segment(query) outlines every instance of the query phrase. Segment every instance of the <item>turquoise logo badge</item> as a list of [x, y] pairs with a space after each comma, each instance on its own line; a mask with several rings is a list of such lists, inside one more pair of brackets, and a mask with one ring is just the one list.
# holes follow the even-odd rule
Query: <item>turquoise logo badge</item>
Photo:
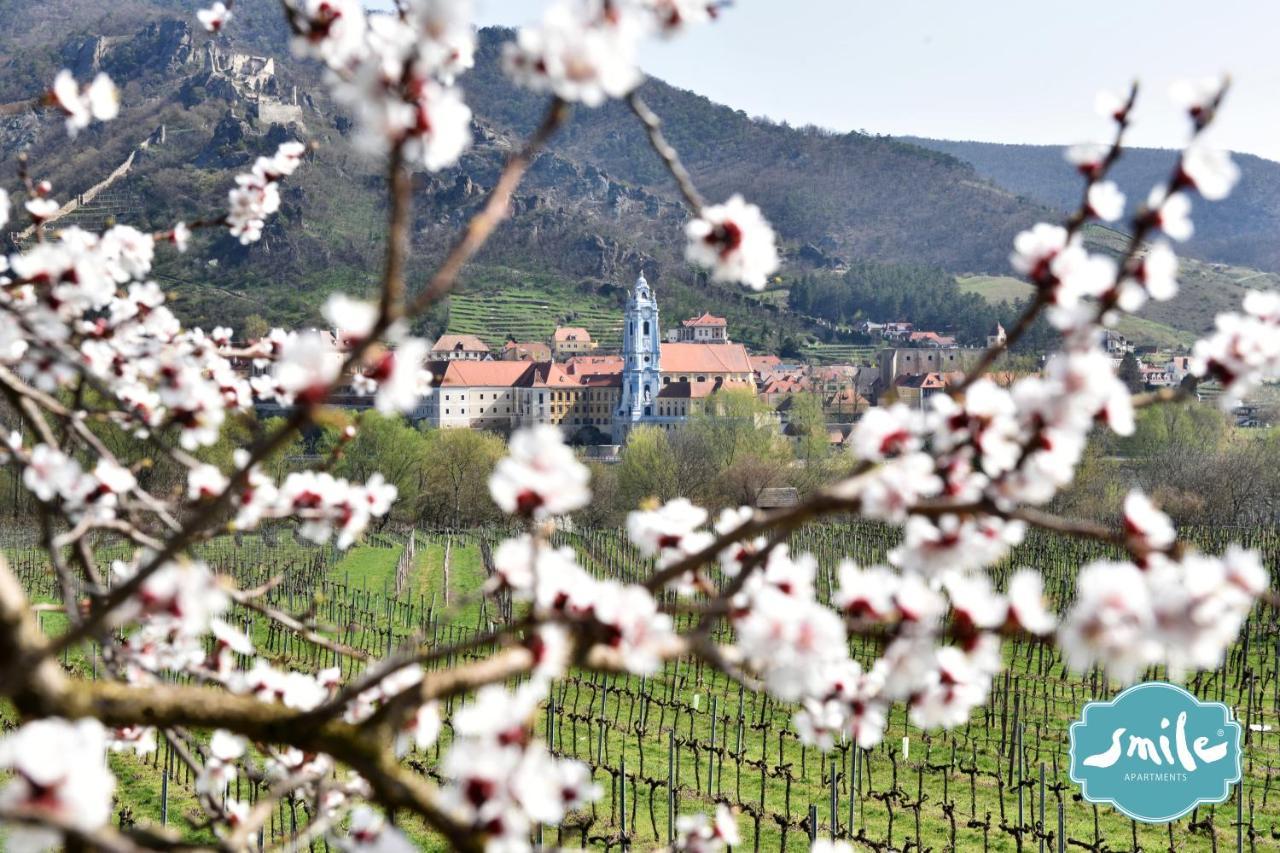
[[1181, 687], [1162, 682], [1148, 682], [1128, 688], [1110, 702], [1090, 702], [1084, 707], [1081, 720], [1070, 725], [1070, 778], [1081, 787], [1085, 801], [1110, 804], [1132, 819], [1152, 823], [1164, 823], [1179, 818], [1201, 803], [1220, 803], [1228, 798], [1232, 785], [1241, 780], [1241, 728], [1226, 705], [1218, 702], [1201, 702]]

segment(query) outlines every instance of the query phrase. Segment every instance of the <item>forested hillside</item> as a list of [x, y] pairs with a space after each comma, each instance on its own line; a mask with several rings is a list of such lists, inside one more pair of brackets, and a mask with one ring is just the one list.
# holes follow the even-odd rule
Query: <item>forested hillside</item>
[[[983, 171], [952, 156], [887, 137], [833, 133], [760, 121], [653, 79], [641, 88], [699, 183], [713, 200], [739, 190], [761, 206], [780, 234], [785, 263], [765, 297], [707, 282], [682, 259], [684, 212], [668, 176], [624, 102], [577, 110], [574, 119], [535, 164], [514, 200], [512, 216], [463, 276], [462, 291], [492, 302], [510, 296], [552, 306], [555, 320], [573, 321], [575, 304], [599, 313], [621, 309], [622, 290], [641, 269], [657, 287], [668, 321], [711, 309], [728, 316], [736, 338], [761, 349], [852, 342], [837, 326], [853, 318], [907, 319], [973, 340], [1016, 309], [962, 293], [950, 282], [953, 274], [1007, 274], [1007, 253], [1016, 231], [1053, 213], [1066, 192], [1035, 203], [984, 179]], [[286, 183], [282, 209], [260, 242], [246, 249], [227, 235], [212, 237], [211, 259], [164, 261], [159, 274], [186, 318], [205, 325], [226, 324], [255, 331], [268, 324], [318, 323], [317, 307], [332, 290], [365, 291], [382, 256], [382, 166], [353, 149], [348, 118], [327, 98], [316, 67], [293, 56], [275, 6], [246, 4], [221, 36], [211, 37], [194, 24], [194, 0], [128, 0], [106, 7], [88, 0], [0, 1], [0, 103], [34, 97], [66, 66], [83, 81], [102, 70], [118, 81], [124, 98], [120, 120], [90, 128], [69, 148], [59, 115], [27, 110], [0, 116], [0, 174], [16, 175], [18, 153], [28, 153], [33, 173], [52, 181], [57, 199], [75, 198], [120, 169], [120, 176], [95, 202], [62, 222], [98, 225], [119, 218], [157, 228], [219, 212], [236, 172], [289, 136], [313, 143], [313, 161]], [[499, 70], [498, 50], [511, 31], [482, 30], [476, 66], [461, 81], [474, 115], [472, 149], [453, 170], [416, 173], [410, 283], [421, 283], [467, 217], [482, 203], [506, 157], [539, 119], [545, 100], [511, 85]], [[275, 104], [297, 105], [296, 122], [258, 109], [248, 84], [231, 70], [252, 54], [275, 60], [263, 88]], [[419, 322], [429, 335], [452, 325], [447, 304]], [[1189, 317], [1186, 328], [1205, 326], [1208, 315]], [[1208, 268], [1205, 288], [1227, 276]], [[532, 325], [511, 330], [516, 337], [539, 334]], [[1064, 186], [1075, 182], [1069, 169], [1060, 168]]]
[[[1194, 213], [1196, 233], [1186, 249], [1207, 260], [1280, 272], [1280, 246], [1275, 238], [1280, 231], [1280, 163], [1247, 154], [1233, 156], [1243, 175], [1234, 192], [1226, 200], [1215, 203], [1197, 202]], [[1064, 160], [1064, 147], [906, 138], [911, 142], [958, 158], [973, 165], [981, 176], [1009, 190], [1062, 211], [1079, 204], [1080, 180], [1071, 166]], [[1135, 148], [1127, 150], [1113, 171], [1113, 176], [1128, 198], [1130, 208], [1144, 200], [1151, 187], [1167, 177], [1177, 157], [1172, 150]]]

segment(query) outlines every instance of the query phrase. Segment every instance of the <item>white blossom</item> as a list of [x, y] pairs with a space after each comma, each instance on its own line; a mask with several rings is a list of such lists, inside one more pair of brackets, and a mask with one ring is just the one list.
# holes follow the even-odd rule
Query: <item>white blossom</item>
[[1170, 99], [1188, 111], [1190, 116], [1198, 122], [1203, 119], [1215, 100], [1225, 87], [1226, 80], [1216, 77], [1207, 77], [1195, 79], [1184, 79], [1173, 82], [1169, 90]]
[[1123, 514], [1126, 533], [1145, 548], [1152, 549], [1163, 549], [1173, 544], [1176, 538], [1176, 532], [1168, 516], [1158, 510], [1148, 497], [1140, 491], [1134, 490], [1129, 492], [1125, 499]]
[[209, 32], [218, 33], [232, 17], [232, 13], [223, 2], [216, 2], [211, 6], [197, 11], [197, 18], [204, 29]]
[[734, 194], [726, 203], [704, 207], [699, 216], [686, 225], [687, 244], [685, 254], [690, 263], [710, 270], [714, 281], [737, 282], [758, 290], [764, 289], [771, 274], [777, 270], [779, 262], [775, 234], [758, 207], [745, 202], [741, 195]]
[[513, 434], [509, 443], [509, 455], [500, 461], [489, 481], [490, 493], [499, 507], [508, 513], [542, 517], [567, 514], [586, 505], [590, 498], [588, 469], [578, 461], [571, 448], [564, 444], [560, 431], [555, 427], [546, 424], [520, 430]]
[[366, 805], [359, 805], [352, 812], [347, 836], [334, 839], [341, 849], [355, 853], [412, 853], [416, 848], [400, 830], [388, 824], [381, 813]]
[[1195, 228], [1190, 218], [1191, 203], [1184, 193], [1178, 192], [1169, 193], [1163, 186], [1155, 186], [1148, 197], [1148, 207], [1155, 219], [1156, 225], [1170, 238], [1181, 242], [1191, 238]]
[[625, 96], [642, 81], [637, 62], [638, 43], [645, 31], [644, 24], [630, 3], [617, 4], [609, 8], [599, 0], [557, 0], [547, 9], [539, 24], [520, 28], [515, 41], [504, 46], [503, 61], [505, 70], [517, 84], [536, 91], [551, 92], [564, 100], [597, 107], [608, 99]]
[[1240, 170], [1232, 160], [1229, 152], [1208, 147], [1201, 143], [1194, 143], [1183, 152], [1180, 164], [1181, 175], [1204, 198], [1211, 201], [1217, 201], [1226, 198], [1240, 178]]
[[718, 804], [714, 818], [709, 818], [705, 813], [678, 816], [676, 820], [676, 837], [672, 850], [681, 853], [718, 853], [732, 847], [736, 847], [742, 842], [736, 819], [728, 807], [722, 803]]
[[1087, 201], [1091, 214], [1105, 222], [1113, 222], [1119, 219], [1123, 213], [1125, 204], [1125, 196], [1113, 181], [1103, 181], [1094, 184], [1089, 188]]
[[[7, 770], [11, 778], [0, 792], [0, 810], [24, 811], [34, 816], [47, 815], [52, 822], [65, 825], [82, 832], [91, 833], [105, 826], [110, 820], [115, 779], [106, 764], [107, 733], [99, 721], [87, 719], [72, 722], [57, 717], [32, 721], [0, 738], [0, 769]], [[5, 827], [7, 849], [15, 851], [34, 851], [54, 848], [61, 840], [58, 832], [38, 826], [11, 824]]]
[[93, 121], [107, 121], [116, 118], [119, 110], [119, 94], [115, 85], [106, 74], [99, 73], [89, 85], [82, 90], [69, 70], [63, 69], [56, 75], [52, 91], [54, 102], [66, 115], [66, 127], [69, 135], [73, 137]]

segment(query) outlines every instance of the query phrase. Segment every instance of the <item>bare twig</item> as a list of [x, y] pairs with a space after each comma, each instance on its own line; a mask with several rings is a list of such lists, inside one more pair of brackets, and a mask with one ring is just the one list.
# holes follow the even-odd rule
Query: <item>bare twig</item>
[[663, 162], [675, 181], [688, 206], [695, 215], [699, 215], [705, 205], [705, 201], [694, 184], [691, 177], [675, 149], [666, 139], [662, 131], [662, 121], [650, 108], [636, 90], [628, 96], [628, 102], [633, 112], [645, 127], [651, 146]]

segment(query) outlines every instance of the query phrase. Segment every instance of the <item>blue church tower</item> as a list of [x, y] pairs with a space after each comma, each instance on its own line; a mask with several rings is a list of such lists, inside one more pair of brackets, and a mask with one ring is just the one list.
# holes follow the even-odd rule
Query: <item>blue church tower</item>
[[625, 442], [627, 434], [633, 426], [655, 419], [661, 385], [660, 360], [660, 329], [658, 305], [649, 285], [641, 272], [627, 301], [624, 318], [622, 354], [624, 360], [619, 407], [613, 419], [613, 439], [616, 444]]

